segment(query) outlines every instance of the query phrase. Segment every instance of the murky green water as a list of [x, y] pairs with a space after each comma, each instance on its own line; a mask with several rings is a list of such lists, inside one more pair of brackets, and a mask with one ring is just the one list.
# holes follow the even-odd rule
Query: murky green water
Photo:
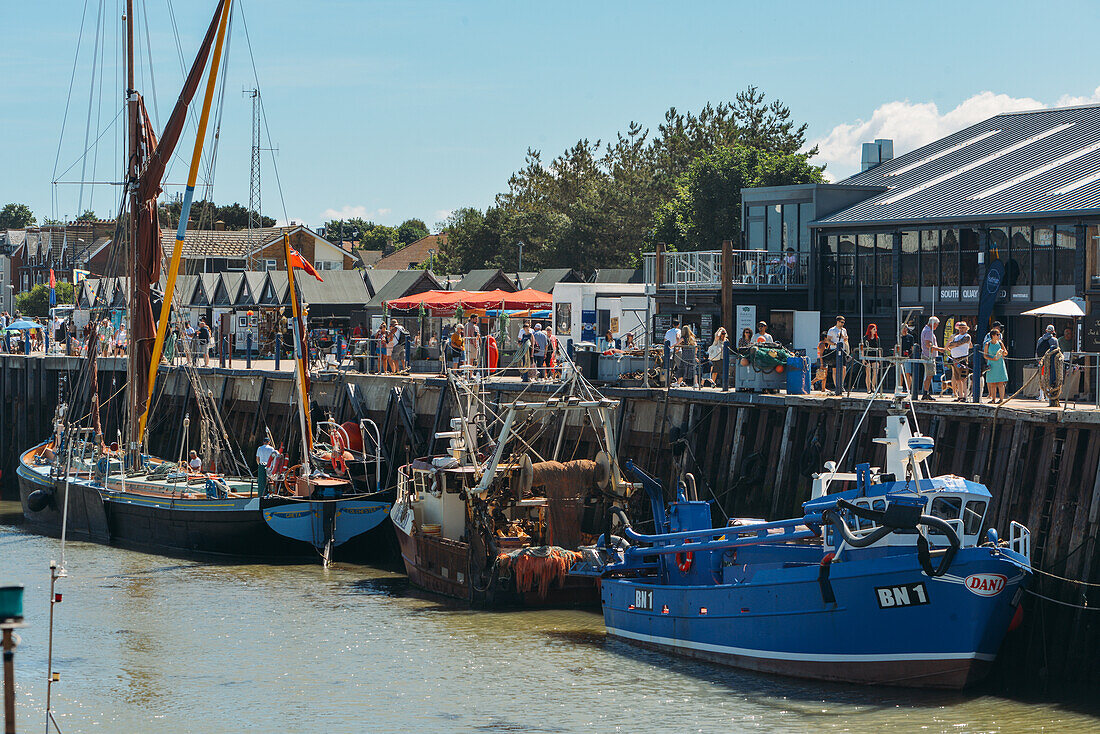
[[[81, 543], [68, 544], [69, 577], [58, 584], [65, 600], [56, 609], [55, 659], [63, 679], [54, 688], [55, 708], [62, 732], [496, 732], [605, 732], [978, 731], [1100, 731], [1100, 719], [1056, 706], [1027, 704], [993, 697], [829, 686], [743, 673], [638, 650], [604, 636], [601, 616], [587, 611], [474, 612], [414, 593], [400, 574], [366, 567], [215, 565], [176, 560]], [[58, 542], [0, 524], [0, 582], [24, 582], [28, 623], [16, 654], [20, 732], [44, 730], [49, 559], [58, 557]], [[0, 502], [0, 512], [15, 512], [17, 505]]]

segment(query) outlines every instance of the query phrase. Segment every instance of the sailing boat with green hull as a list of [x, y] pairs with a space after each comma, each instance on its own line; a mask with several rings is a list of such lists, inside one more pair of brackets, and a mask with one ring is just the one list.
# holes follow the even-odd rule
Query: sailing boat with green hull
[[[134, 80], [134, 0], [127, 0], [126, 25], [127, 72], [126, 87], [128, 154], [126, 177], [128, 235], [126, 252], [129, 335], [125, 416], [118, 440], [112, 441], [101, 428], [96, 351], [93, 347], [68, 399], [59, 402], [50, 438], [20, 454], [17, 471], [22, 507], [28, 528], [44, 533], [171, 554], [231, 556], [242, 559], [316, 559], [318, 550], [338, 544], [335, 521], [306, 538], [276, 530], [268, 518], [286, 503], [300, 509], [300, 492], [286, 492], [283, 485], [259, 486], [237, 454], [229, 464], [238, 467], [238, 475], [216, 471], [211, 460], [196, 457], [195, 464], [150, 455], [148, 428], [161, 358], [170, 322], [183, 245], [233, 0], [220, 0], [168, 122], [158, 141]], [[163, 174], [183, 131], [186, 116], [205, 71], [207, 78], [177, 234], [164, 277], [164, 292], [158, 320], [154, 321], [153, 290], [160, 283], [165, 255], [156, 214]], [[201, 432], [209, 441], [230, 444], [220, 416], [201, 388], [194, 391], [200, 403]], [[87, 411], [70, 411], [68, 402], [86, 402]], [[189, 376], [198, 385], [201, 378], [188, 366]], [[88, 342], [95, 345], [97, 333], [93, 324]]]

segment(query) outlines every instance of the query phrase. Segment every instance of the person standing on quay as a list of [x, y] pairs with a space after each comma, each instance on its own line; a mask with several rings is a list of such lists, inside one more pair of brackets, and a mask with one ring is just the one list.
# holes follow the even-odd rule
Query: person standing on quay
[[879, 362], [868, 359], [882, 356], [880, 340], [876, 324], [872, 323], [867, 326], [862, 343], [862, 355], [864, 359], [864, 374], [867, 393], [871, 393], [877, 388], [880, 369]]
[[1008, 378], [1005, 360], [1009, 353], [1002, 341], [1000, 329], [995, 328], [990, 331], [990, 341], [985, 344], [984, 355], [988, 368], [985, 379], [989, 389], [990, 402], [995, 404], [1005, 401], [1006, 387]]
[[968, 391], [966, 383], [970, 368], [970, 355], [973, 344], [972, 338], [968, 332], [968, 325], [963, 321], [958, 321], [955, 325], [956, 334], [951, 339], [948, 346], [951, 359], [952, 391], [957, 402], [968, 402]]
[[934, 400], [930, 392], [935, 368], [935, 354], [944, 350], [937, 343], [935, 331], [940, 321], [937, 317], [931, 315], [921, 334], [921, 351], [922, 367], [924, 372], [923, 391], [922, 400]]
[[[897, 351], [898, 356], [905, 360], [909, 360], [913, 357], [913, 353], [916, 340], [907, 322], [902, 322]], [[904, 383], [904, 388], [907, 393], [913, 391], [913, 363], [909, 361], [904, 361], [901, 366]]]
[[836, 362], [833, 368], [833, 375], [835, 391], [835, 395], [842, 395], [843, 391], [845, 372], [844, 360], [850, 351], [849, 337], [845, 327], [845, 316], [838, 315], [834, 326], [829, 329], [826, 336], [835, 353]]

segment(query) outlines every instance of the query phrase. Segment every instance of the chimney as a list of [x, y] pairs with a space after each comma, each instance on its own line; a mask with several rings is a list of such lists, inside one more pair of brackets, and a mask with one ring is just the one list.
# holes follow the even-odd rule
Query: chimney
[[214, 224], [214, 229], [217, 231], [224, 231], [226, 227], [224, 220], [217, 220]]
[[861, 167], [861, 172], [867, 171], [885, 162], [893, 159], [893, 142], [889, 139], [877, 139], [873, 142], [862, 144]]

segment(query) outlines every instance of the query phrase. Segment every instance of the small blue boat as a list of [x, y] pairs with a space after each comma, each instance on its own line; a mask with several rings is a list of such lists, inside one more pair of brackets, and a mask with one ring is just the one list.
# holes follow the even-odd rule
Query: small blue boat
[[825, 680], [918, 687], [962, 688], [987, 673], [1011, 624], [1019, 623], [1019, 603], [1030, 572], [1030, 532], [1014, 521], [1007, 541], [983, 525], [991, 496], [985, 486], [954, 476], [927, 477], [925, 460], [934, 448], [931, 438], [912, 434], [905, 399], [897, 396], [887, 418], [886, 436], [875, 441], [886, 445], [885, 472], [861, 463], [852, 474], [839, 473], [833, 461], [814, 477], [812, 498], [803, 505], [804, 516], [775, 522], [732, 520], [728, 526], [712, 527], [710, 502], [697, 501], [689, 475], [666, 508], [659, 483], [628, 461], [624, 467], [649, 495], [657, 533], [636, 533], [623, 511], [614, 509], [619, 536], [606, 532], [570, 572], [601, 577], [603, 611], [608, 634], [638, 645], [751, 670]]

